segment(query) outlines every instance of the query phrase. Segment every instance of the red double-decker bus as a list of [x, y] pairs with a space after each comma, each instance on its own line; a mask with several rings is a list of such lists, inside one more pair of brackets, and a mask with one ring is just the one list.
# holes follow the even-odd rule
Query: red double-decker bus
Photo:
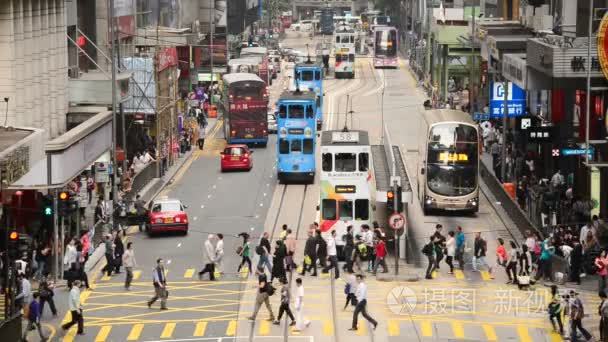
[[259, 144], [266, 147], [268, 140], [267, 113], [269, 100], [267, 87], [265, 83], [261, 78], [254, 74], [246, 73], [232, 73], [222, 76], [223, 83], [220, 108], [224, 119], [224, 132], [227, 143], [232, 144], [238, 143], [245, 144]]

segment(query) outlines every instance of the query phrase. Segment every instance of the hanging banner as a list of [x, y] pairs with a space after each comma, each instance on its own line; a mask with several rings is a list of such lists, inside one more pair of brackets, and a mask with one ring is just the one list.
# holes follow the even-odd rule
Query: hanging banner
[[598, 57], [603, 74], [608, 80], [608, 36], [607, 38], [608, 32], [608, 11], [602, 19], [599, 26], [597, 34], [597, 51]]

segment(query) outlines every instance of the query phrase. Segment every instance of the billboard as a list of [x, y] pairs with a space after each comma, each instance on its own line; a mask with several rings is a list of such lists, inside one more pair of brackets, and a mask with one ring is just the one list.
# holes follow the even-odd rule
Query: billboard
[[[507, 97], [508, 117], [516, 117], [526, 115], [526, 94], [524, 90], [511, 82], [508, 82], [508, 93]], [[492, 82], [490, 88], [490, 118], [502, 118], [504, 114], [505, 88], [504, 82]]]

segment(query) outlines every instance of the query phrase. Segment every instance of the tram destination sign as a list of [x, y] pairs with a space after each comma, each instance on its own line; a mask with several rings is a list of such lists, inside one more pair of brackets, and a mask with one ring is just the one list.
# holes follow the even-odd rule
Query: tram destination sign
[[336, 185], [335, 188], [335, 193], [337, 194], [352, 193], [356, 193], [356, 186], [354, 185]]
[[332, 132], [332, 143], [358, 143], [359, 141], [359, 132]]

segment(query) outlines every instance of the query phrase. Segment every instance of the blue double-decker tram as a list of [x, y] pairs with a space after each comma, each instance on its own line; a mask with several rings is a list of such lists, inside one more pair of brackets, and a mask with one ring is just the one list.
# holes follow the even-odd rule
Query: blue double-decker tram
[[316, 98], [315, 92], [295, 90], [296, 91], [286, 91], [280, 97], [277, 103], [278, 165], [278, 178], [280, 183], [300, 182], [313, 183], [315, 174], [316, 117], [315, 118]]
[[317, 96], [315, 100], [315, 113], [317, 126], [317, 130], [321, 130], [323, 121], [323, 67], [308, 60], [305, 62], [296, 64], [294, 68], [294, 84], [298, 86], [301, 89], [307, 89], [314, 92]]

